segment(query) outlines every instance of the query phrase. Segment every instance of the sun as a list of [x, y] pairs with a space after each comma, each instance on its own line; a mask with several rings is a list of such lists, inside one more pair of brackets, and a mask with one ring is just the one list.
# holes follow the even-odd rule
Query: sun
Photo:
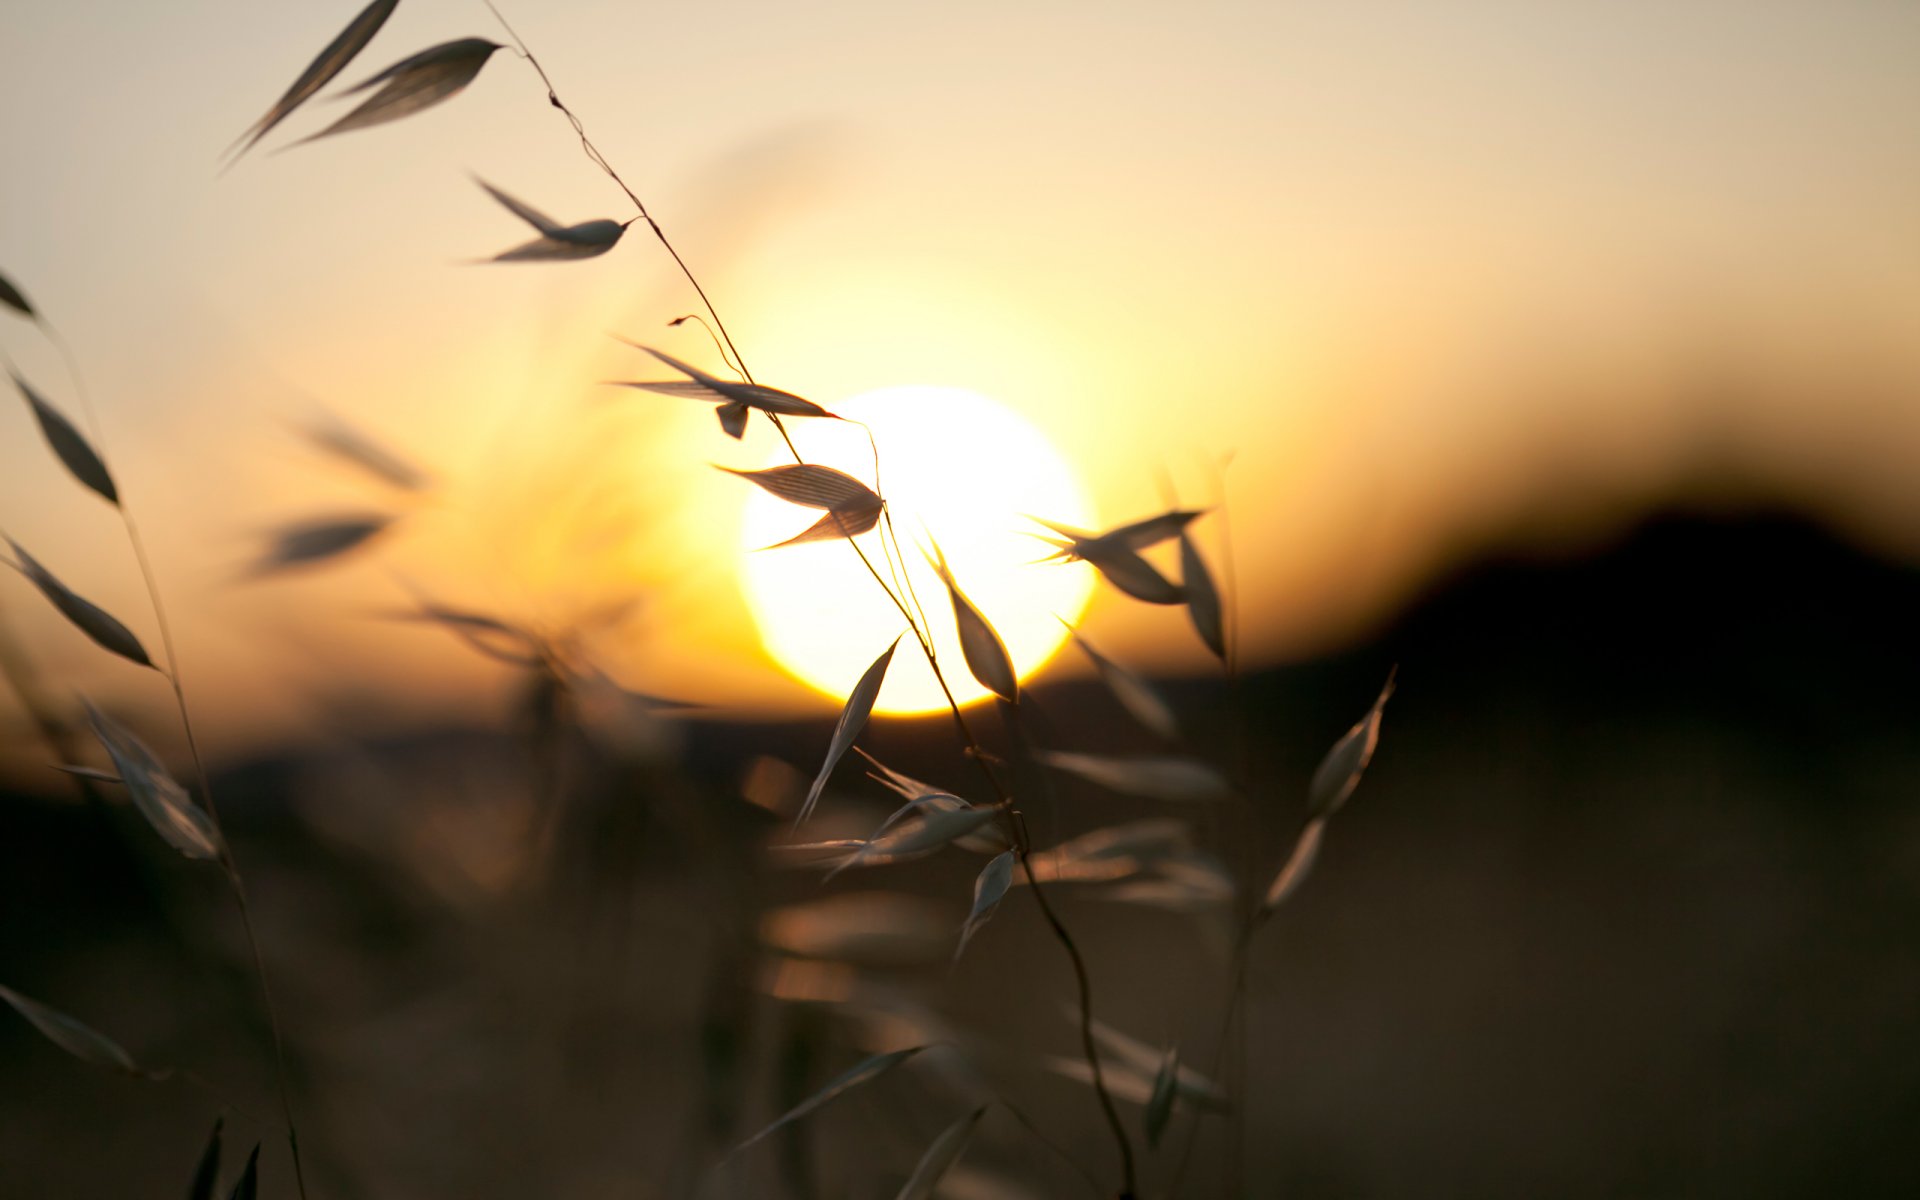
[[[880, 485], [904, 554], [906, 578], [931, 627], [944, 675], [962, 705], [990, 695], [971, 677], [959, 648], [950, 600], [921, 549], [937, 541], [964, 593], [995, 627], [1022, 679], [1043, 664], [1066, 639], [1060, 619], [1077, 620], [1094, 584], [1085, 565], [1036, 564], [1046, 551], [1026, 513], [1078, 525], [1087, 521], [1088, 505], [1071, 468], [1040, 431], [1018, 414], [985, 396], [957, 388], [911, 385], [880, 389], [827, 406], [849, 421], [793, 420], [786, 425], [806, 460], [836, 467], [873, 485], [874, 453], [863, 422], [879, 448]], [[812, 688], [842, 699], [867, 667], [908, 625], [851, 549], [839, 540], [762, 550], [803, 530], [821, 515], [756, 490], [746, 504], [742, 525], [744, 593], [763, 644], [781, 667]], [[933, 674], [909, 634], [894, 657], [876, 707], [882, 712], [915, 713], [943, 709], [946, 703]], [[874, 566], [890, 583], [902, 564], [890, 564], [877, 530], [857, 539]], [[793, 462], [784, 444], [762, 466]]]

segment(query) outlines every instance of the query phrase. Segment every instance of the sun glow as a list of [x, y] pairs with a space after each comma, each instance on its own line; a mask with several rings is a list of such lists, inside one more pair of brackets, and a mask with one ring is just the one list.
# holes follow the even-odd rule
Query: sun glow
[[[1071, 523], [1085, 523], [1089, 508], [1071, 469], [1041, 433], [1018, 414], [977, 393], [951, 388], [901, 385], [827, 405], [850, 422], [792, 420], [787, 425], [806, 460], [833, 466], [873, 484], [874, 458], [862, 421], [880, 447], [880, 481], [904, 554], [907, 579], [930, 624], [943, 672], [961, 704], [987, 697], [964, 664], [948, 596], [920, 549], [936, 539], [967, 596], [995, 627], [1022, 679], [1052, 656], [1066, 636], [1058, 618], [1077, 620], [1093, 588], [1091, 573], [1084, 565], [1036, 565], [1047, 547], [1029, 535], [1028, 512]], [[841, 699], [907, 623], [851, 550], [840, 540], [763, 550], [811, 525], [819, 514], [756, 491], [746, 505], [742, 526], [744, 590], [763, 644], [780, 665], [803, 683]], [[937, 681], [909, 634], [893, 659], [876, 709], [896, 713], [926, 712], [946, 706]], [[895, 573], [877, 530], [857, 539], [875, 568], [891, 584]], [[763, 467], [793, 462], [783, 444]]]

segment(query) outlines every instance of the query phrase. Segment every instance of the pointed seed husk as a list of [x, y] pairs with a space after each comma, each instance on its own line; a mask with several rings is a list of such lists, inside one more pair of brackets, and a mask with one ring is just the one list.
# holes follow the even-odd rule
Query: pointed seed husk
[[12, 309], [28, 318], [37, 320], [37, 314], [23, 292], [8, 278], [4, 274], [0, 274], [0, 304]]
[[[721, 379], [662, 352], [622, 337], [623, 342], [649, 354], [666, 365], [680, 372], [718, 398], [739, 403], [778, 415], [833, 417], [831, 413], [814, 403], [788, 392], [762, 385], [737, 382]], [[623, 385], [654, 391], [658, 385], [647, 383], [633, 383]]]
[[6, 538], [21, 571], [62, 615], [101, 647], [142, 666], [154, 667], [152, 660], [137, 637], [122, 623], [104, 610], [71, 590], [16, 543]]
[[1216, 656], [1224, 661], [1227, 653], [1224, 618], [1221, 598], [1211, 574], [1190, 534], [1183, 530], [1178, 534], [1181, 568], [1181, 587], [1192, 624], [1203, 641]]
[[972, 909], [963, 927], [954, 956], [955, 963], [960, 959], [972, 938], [992, 916], [1011, 885], [1016, 864], [1015, 851], [1007, 850], [995, 857], [983, 868], [976, 880]]
[[857, 478], [833, 468], [816, 464], [790, 464], [759, 470], [741, 470], [725, 467], [718, 469], [751, 481], [774, 496], [802, 506], [840, 512], [850, 512], [880, 507], [881, 497]]
[[398, 62], [348, 91], [351, 95], [381, 84], [380, 89], [341, 119], [296, 145], [397, 120], [442, 102], [461, 91], [473, 80], [500, 44], [479, 38], [465, 38], [437, 45]]
[[1090, 564], [1110, 583], [1126, 595], [1145, 603], [1167, 606], [1183, 603], [1184, 594], [1181, 588], [1167, 579], [1157, 568], [1136, 552], [1122, 547], [1107, 547], [1085, 555], [1084, 560]]
[[1305, 880], [1316, 861], [1324, 834], [1326, 823], [1326, 817], [1317, 817], [1308, 822], [1297, 839], [1286, 861], [1269, 886], [1261, 906], [1262, 915], [1270, 913], [1291, 896]]
[[936, 542], [928, 559], [949, 592], [964, 659], [976, 680], [991, 693], [1009, 704], [1018, 704], [1018, 680], [1004, 643], [992, 626], [961, 590]]
[[162, 838], [188, 858], [205, 861], [221, 858], [224, 846], [220, 834], [210, 815], [194, 803], [183, 785], [171, 776], [150, 748], [129, 729], [105, 715], [89, 701], [82, 698], [92, 729], [114, 764], [135, 805]]
[[871, 531], [878, 523], [882, 511], [878, 506], [841, 512], [830, 511], [806, 529], [790, 538], [763, 548], [768, 550], [821, 541], [847, 539]]
[[867, 724], [890, 662], [901, 638], [897, 637], [886, 650], [868, 667], [850, 693], [841, 713], [832, 736], [826, 757], [796, 818], [796, 826], [804, 822], [814, 809], [834, 768]]
[[925, 856], [976, 832], [993, 821], [1000, 810], [994, 807], [975, 808], [961, 802], [955, 808], [935, 807], [929, 812], [923, 812], [917, 821], [906, 825], [894, 832], [873, 837], [858, 851], [828, 874], [829, 880], [846, 869]]
[[625, 232], [626, 226], [610, 219], [598, 219], [574, 225], [563, 225], [521, 201], [476, 176], [475, 181], [499, 203], [538, 231], [541, 237], [498, 255], [487, 261], [500, 262], [574, 259], [598, 256], [612, 248]]
[[626, 228], [618, 223], [602, 219], [564, 228], [562, 236], [537, 238], [481, 261], [495, 263], [569, 261], [597, 257], [607, 252], [619, 241]]
[[0, 985], [0, 998], [13, 1008], [53, 1044], [81, 1061], [132, 1075], [143, 1073], [130, 1055], [118, 1044], [80, 1021], [62, 1012]]
[[1308, 811], [1312, 817], [1331, 816], [1350, 798], [1377, 747], [1384, 708], [1395, 688], [1395, 673], [1391, 672], [1381, 692], [1367, 714], [1332, 747], [1316, 770], [1309, 786]]
[[398, 0], [373, 0], [317, 55], [289, 88], [258, 121], [243, 134], [227, 152], [236, 161], [243, 156], [262, 138], [303, 103], [336, 77], [370, 41], [397, 7]]
[[1175, 741], [1179, 736], [1178, 722], [1171, 708], [1145, 678], [1102, 653], [1069, 624], [1063, 621], [1076, 644], [1094, 665], [1102, 680], [1118, 701], [1137, 721], [1164, 738]]
[[254, 563], [250, 573], [257, 577], [324, 562], [345, 555], [362, 547], [391, 524], [393, 518], [383, 513], [319, 518], [285, 525], [272, 533], [270, 544]]
[[17, 373], [12, 373], [13, 381], [28, 403], [50, 448], [78, 481], [116, 506], [120, 503], [117, 488], [102, 458], [68, 419], [28, 385]]

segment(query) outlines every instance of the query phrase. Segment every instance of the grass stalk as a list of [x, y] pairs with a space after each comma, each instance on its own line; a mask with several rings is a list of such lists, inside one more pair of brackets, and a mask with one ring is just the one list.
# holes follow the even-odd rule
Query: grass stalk
[[[1130, 1137], [1106, 1085], [1092, 1030], [1091, 983], [1082, 951], [1058, 915], [1031, 867], [1031, 846], [1011, 798], [971, 730], [939, 664], [930, 631], [889, 584], [851, 534], [844, 538], [907, 622], [939, 684], [969, 758], [976, 762], [1001, 803], [1011, 838], [1037, 904], [1049, 928], [1070, 959], [1076, 982], [1081, 1042], [1100, 1107], [1116, 1143], [1121, 1166], [1122, 1188], [1119, 1200], [1134, 1200], [1137, 1190], [1134, 1155]], [[548, 102], [569, 121], [587, 157], [620, 188], [694, 290], [712, 323], [709, 330], [748, 384], [755, 381], [717, 309], [694, 273], [640, 198], [594, 144], [579, 117], [563, 102], [542, 64], [491, 0], [482, 0], [546, 87]], [[777, 415], [768, 414], [797, 463], [806, 462]], [[878, 452], [875, 446], [876, 486], [878, 481]], [[900, 551], [896, 535], [893, 548], [896, 556]]]
[[[308, 1198], [287, 1076], [282, 1029], [246, 891], [217, 807], [210, 774], [201, 751], [179, 669], [179, 659], [166, 606], [145, 543], [118, 474], [114, 474], [122, 494], [115, 505], [143, 584], [162, 644], [164, 666], [158, 669], [169, 685], [208, 816], [221, 838], [220, 863], [235, 897], [271, 1037], [275, 1077], [299, 1197]], [[66, 339], [41, 315], [36, 322], [64, 360], [88, 434], [98, 454], [111, 473], [111, 461], [98, 416], [84, 382], [77, 358]]]

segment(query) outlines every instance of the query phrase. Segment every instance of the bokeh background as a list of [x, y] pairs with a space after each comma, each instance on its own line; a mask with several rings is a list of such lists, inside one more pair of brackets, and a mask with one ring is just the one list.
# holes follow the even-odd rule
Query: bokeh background
[[[1920, 851], [1911, 688], [1919, 532], [1920, 12], [1884, 3], [1186, 5], [660, 6], [554, 1], [506, 13], [701, 276], [759, 378], [824, 402], [897, 383], [970, 387], [1024, 415], [1066, 455], [1102, 521], [1225, 498], [1195, 531], [1235, 585], [1244, 678], [1230, 685], [1180, 616], [1098, 589], [1084, 626], [1104, 650], [1160, 678], [1186, 719], [1187, 747], [1243, 780], [1245, 803], [1173, 816], [1257, 892], [1285, 846], [1315, 761], [1400, 667], [1380, 755], [1309, 884], [1258, 943], [1237, 1120], [1207, 1119], [1192, 1193], [1262, 1195], [1910, 1195], [1916, 1171], [1901, 1142], [1920, 1110]], [[1017, 895], [951, 972], [945, 963], [977, 863], [955, 854], [831, 884], [766, 862], [787, 765], [810, 776], [836, 706], [767, 660], [738, 586], [742, 489], [707, 464], [763, 462], [771, 433], [725, 444], [704, 407], [606, 394], [633, 367], [612, 331], [714, 363], [673, 263], [639, 235], [587, 263], [472, 267], [525, 233], [468, 179], [476, 174], [567, 220], [631, 215], [519, 61], [503, 53], [455, 100], [398, 124], [272, 154], [331, 118], [321, 99], [225, 175], [218, 155], [351, 15], [352, 5], [122, 4], [11, 5], [0, 50], [0, 263], [71, 345], [175, 615], [185, 677], [284, 1000], [297, 1105], [323, 1195], [891, 1195], [923, 1144], [984, 1084], [947, 1060], [903, 1076], [718, 1177], [719, 1151], [868, 1047], [934, 1028], [1105, 1183], [1112, 1163], [1086, 1092], [1043, 1066], [1073, 1048], [1063, 958]], [[86, 1017], [150, 1061], [196, 1065], [234, 1105], [235, 1137], [261, 1137], [274, 1103], [235, 914], [214, 880], [172, 857], [123, 805], [78, 800], [11, 693], [0, 695], [5, 775], [0, 980]], [[88, 1073], [12, 1021], [0, 1026], [0, 1194], [88, 1195], [183, 1183], [220, 1098]], [[1211, 1054], [1223, 983], [1217, 917], [1110, 902], [1094, 888], [1065, 902], [1088, 947], [1103, 1016], [1145, 1041]], [[0, 527], [152, 641], [146, 606], [112, 512], [66, 480], [20, 403], [0, 407]], [[95, 695], [186, 770], [164, 683], [101, 656], [14, 577], [0, 584], [6, 638], [56, 709]], [[892, 964], [785, 974], [768, 966], [780, 906], [869, 891], [915, 942]], [[575, 640], [595, 674], [564, 702], [436, 629], [386, 618], [424, 593]], [[1072, 653], [1030, 681], [1049, 744], [1113, 753], [1146, 744]], [[321, 571], [246, 580], [265, 535], [288, 520], [375, 508], [400, 519], [363, 552]], [[1086, 1187], [1001, 1113], [987, 1123], [954, 1195], [1085, 1194]], [[445, 38], [500, 35], [481, 4], [407, 0], [343, 83]], [[364, 429], [431, 475], [420, 495], [343, 474], [299, 433], [321, 419]], [[1041, 842], [1167, 808], [1025, 776]], [[940, 722], [880, 721], [870, 744], [891, 765], [962, 790], [972, 782]], [[76, 383], [34, 327], [1, 313], [0, 348], [43, 393], [72, 409]], [[843, 767], [833, 802], [844, 834], [884, 815], [883, 795]], [[289, 1194], [283, 1153], [267, 1151], [269, 1194]]]

